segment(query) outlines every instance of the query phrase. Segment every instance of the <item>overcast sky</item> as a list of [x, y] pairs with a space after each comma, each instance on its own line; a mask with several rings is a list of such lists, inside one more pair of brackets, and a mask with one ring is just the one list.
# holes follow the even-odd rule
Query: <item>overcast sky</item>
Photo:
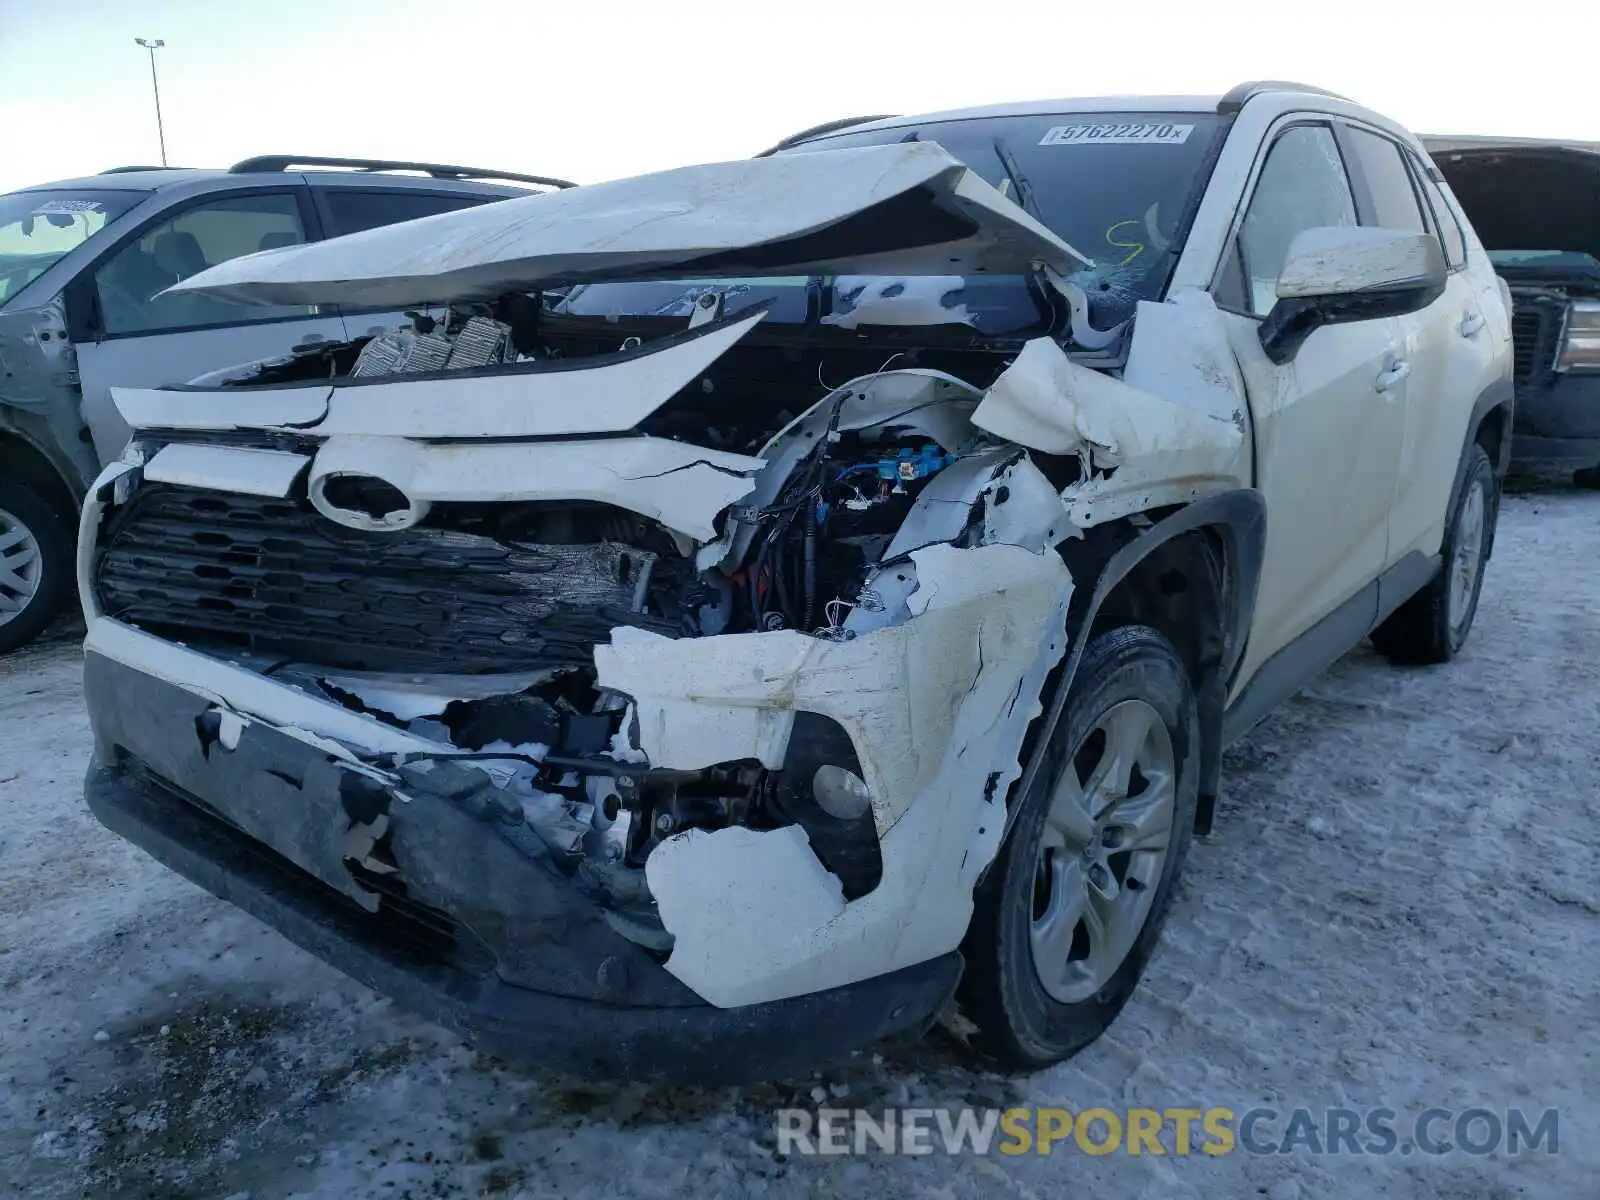
[[0, 0], [0, 191], [159, 158], [148, 58], [133, 38], [165, 39], [158, 61], [169, 160], [175, 165], [217, 166], [266, 152], [425, 159], [597, 181], [685, 163], [747, 156], [801, 127], [848, 114], [926, 111], [1001, 100], [1130, 93], [1213, 93], [1249, 78], [1290, 78], [1338, 90], [1421, 131], [1539, 135], [1600, 140], [1597, 70], [1577, 67], [1600, 23], [1592, 0], [1457, 1], [1117, 0], [1113, 3], [911, 0], [50, 0]]

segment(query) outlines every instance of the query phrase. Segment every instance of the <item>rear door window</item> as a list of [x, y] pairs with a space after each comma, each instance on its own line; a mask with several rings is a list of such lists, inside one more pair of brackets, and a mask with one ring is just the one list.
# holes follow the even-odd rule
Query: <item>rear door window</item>
[[1424, 196], [1429, 205], [1444, 248], [1449, 268], [1454, 271], [1465, 266], [1466, 258], [1465, 238], [1459, 221], [1452, 207], [1445, 197], [1442, 190], [1420, 162], [1413, 156], [1407, 155], [1415, 176], [1420, 182]]
[[1355, 161], [1355, 166], [1366, 186], [1366, 202], [1363, 206], [1362, 225], [1423, 234], [1432, 232], [1424, 218], [1413, 181], [1398, 145], [1389, 139], [1359, 128], [1345, 127], [1345, 139]]
[[497, 198], [478, 195], [428, 190], [394, 191], [328, 188], [323, 191], [329, 227], [328, 236], [339, 236], [478, 205]]

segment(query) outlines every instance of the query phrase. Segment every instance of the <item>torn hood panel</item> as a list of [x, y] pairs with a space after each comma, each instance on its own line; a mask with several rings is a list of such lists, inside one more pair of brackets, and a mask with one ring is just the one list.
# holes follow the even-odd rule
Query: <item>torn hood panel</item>
[[1089, 261], [935, 143], [906, 143], [887, 146], [804, 152], [689, 167], [474, 207], [341, 237], [234, 258], [175, 284], [169, 291], [202, 293], [241, 303], [396, 306], [484, 299], [551, 286], [625, 278], [755, 277], [827, 273], [921, 275], [1022, 274], [1039, 265], [1068, 273]]

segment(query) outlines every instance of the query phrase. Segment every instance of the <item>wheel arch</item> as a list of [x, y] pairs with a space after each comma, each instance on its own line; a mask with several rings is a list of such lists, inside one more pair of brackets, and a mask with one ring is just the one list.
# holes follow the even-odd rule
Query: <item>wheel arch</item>
[[58, 506], [72, 525], [81, 501], [81, 490], [74, 485], [72, 475], [63, 469], [44, 446], [15, 424], [6, 420], [4, 412], [0, 410], [0, 476], [15, 477], [27, 484], [52, 504]]
[[[1066, 542], [1059, 550], [1078, 584], [1069, 613], [1071, 641], [1049, 689], [1044, 713], [1024, 744], [1024, 765], [1012, 795], [1027, 795], [1043, 765], [1044, 750], [1060, 718], [1086, 645], [1097, 632], [1132, 620], [1153, 626], [1173, 640], [1193, 674], [1201, 718], [1201, 807], [1197, 817], [1197, 832], [1208, 831], [1220, 774], [1223, 712], [1230, 687], [1240, 665], [1253, 618], [1265, 544], [1267, 514], [1264, 495], [1254, 488], [1238, 488], [1208, 496], [1165, 514], [1143, 529], [1125, 520], [1093, 528], [1082, 540]], [[1200, 604], [1194, 604], [1196, 574], [1203, 585]], [[1007, 835], [1015, 813], [1015, 805], [1007, 818]]]
[[[1513, 441], [1512, 437], [1515, 412], [1515, 392], [1511, 379], [1498, 379], [1481, 392], [1474, 404], [1445, 511], [1447, 516], [1454, 512], [1466, 478], [1471, 452], [1474, 446], [1481, 446], [1489, 458], [1497, 480], [1505, 480], [1510, 467]], [[1494, 545], [1494, 524], [1490, 525], [1484, 560], [1492, 556]]]

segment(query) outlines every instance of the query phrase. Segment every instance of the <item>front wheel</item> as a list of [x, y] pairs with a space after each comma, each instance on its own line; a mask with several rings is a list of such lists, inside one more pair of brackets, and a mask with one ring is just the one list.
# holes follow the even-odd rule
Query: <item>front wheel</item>
[[68, 591], [73, 569], [74, 540], [68, 518], [32, 489], [13, 479], [0, 479], [0, 654], [32, 641], [58, 612]]
[[1157, 940], [1191, 839], [1198, 793], [1199, 728], [1196, 702], [1187, 671], [1172, 643], [1155, 629], [1131, 625], [1097, 636], [1086, 648], [1035, 784], [1022, 798], [1013, 830], [975, 898], [974, 918], [962, 948], [967, 965], [958, 997], [963, 1014], [977, 1026], [976, 1047], [1009, 1068], [1036, 1069], [1066, 1058], [1091, 1043], [1111, 1024], [1134, 990]]

